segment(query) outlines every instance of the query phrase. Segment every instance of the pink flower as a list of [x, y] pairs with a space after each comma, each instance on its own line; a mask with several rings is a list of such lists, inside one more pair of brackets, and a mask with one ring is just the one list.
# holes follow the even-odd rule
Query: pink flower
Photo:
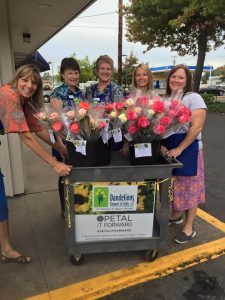
[[100, 129], [105, 128], [106, 124], [106, 122], [104, 121], [100, 121], [98, 124], [98, 128]]
[[138, 126], [142, 128], [145, 128], [150, 125], [150, 123], [146, 116], [141, 116], [138, 120]]
[[142, 96], [138, 98], [136, 103], [138, 104], [136, 105], [139, 105], [143, 107], [146, 107], [148, 103], [148, 97], [146, 96]]
[[135, 134], [137, 131], [138, 130], [136, 126], [134, 125], [130, 125], [128, 128], [128, 132], [131, 134]]
[[172, 109], [168, 112], [168, 116], [172, 118], [175, 118], [177, 115], [177, 111], [173, 109]]
[[54, 112], [50, 114], [50, 119], [53, 120], [58, 120], [59, 116], [60, 115], [56, 112]]
[[180, 101], [178, 100], [172, 100], [170, 103], [170, 108], [176, 108], [180, 103]]
[[75, 112], [73, 111], [68, 111], [67, 113], [66, 111], [66, 116], [70, 119], [74, 119], [75, 115]]
[[125, 103], [123, 102], [114, 102], [114, 105], [116, 109], [120, 111], [120, 110], [124, 109]]
[[51, 125], [51, 127], [55, 132], [59, 132], [63, 130], [64, 127], [62, 122], [58, 121], [57, 121]]
[[172, 122], [171, 118], [167, 117], [168, 116], [164, 116], [160, 119], [160, 123], [159, 121], [160, 125], [167, 127], [165, 126], [167, 126], [172, 123]]
[[79, 125], [77, 123], [73, 123], [71, 124], [70, 125], [70, 129], [71, 133], [76, 134], [78, 134], [80, 131]]
[[177, 114], [180, 115], [185, 115], [183, 114], [191, 115], [191, 110], [184, 105], [180, 106], [180, 108], [178, 110]]
[[156, 102], [155, 100], [152, 106], [152, 110], [153, 110], [157, 113], [163, 113], [164, 111], [164, 103], [162, 101], [158, 100]]
[[189, 121], [190, 120], [190, 116], [187, 114], [185, 114], [179, 117], [178, 118], [179, 123], [183, 124]]
[[130, 120], [135, 120], [139, 117], [138, 116], [134, 111], [128, 111], [126, 115], [127, 119]]
[[158, 135], [160, 135], [164, 134], [166, 130], [164, 126], [160, 125], [155, 125], [153, 128], [153, 132]]

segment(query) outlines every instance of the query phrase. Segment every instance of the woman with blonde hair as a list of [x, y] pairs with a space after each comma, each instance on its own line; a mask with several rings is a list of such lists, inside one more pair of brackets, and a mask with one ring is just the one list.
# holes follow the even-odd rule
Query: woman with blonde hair
[[[0, 118], [6, 134], [17, 133], [22, 141], [36, 154], [50, 165], [56, 173], [62, 176], [68, 175], [72, 167], [56, 160], [53, 156], [52, 157], [32, 134], [33, 132], [46, 143], [54, 147], [62, 153], [65, 153], [65, 147], [58, 143], [59, 142], [51, 143], [48, 131], [39, 122], [34, 116], [35, 111], [43, 107], [43, 95], [42, 80], [38, 68], [33, 65], [22, 65], [17, 71], [13, 79], [7, 84], [0, 88]], [[14, 249], [11, 243], [9, 235], [8, 213], [7, 200], [5, 193], [2, 173], [0, 171], [0, 243], [1, 249], [0, 258], [0, 262], [5, 263], [14, 262], [22, 264], [26, 264], [31, 262], [30, 256], [24, 256]]]
[[140, 63], [142, 64], [137, 65], [134, 70], [132, 80], [132, 95], [137, 97], [141, 95], [150, 96], [153, 90], [153, 77], [151, 72], [150, 69], [147, 64], [146, 64]]

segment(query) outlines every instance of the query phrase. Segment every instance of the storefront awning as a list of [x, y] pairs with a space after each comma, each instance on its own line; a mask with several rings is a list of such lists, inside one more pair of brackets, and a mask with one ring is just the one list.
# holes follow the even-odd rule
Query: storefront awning
[[49, 64], [42, 56], [38, 51], [36, 51], [30, 56], [29, 56], [24, 60], [23, 60], [19, 66], [26, 64], [33, 64], [37, 65], [40, 70], [40, 72], [42, 72], [50, 70], [50, 68]]

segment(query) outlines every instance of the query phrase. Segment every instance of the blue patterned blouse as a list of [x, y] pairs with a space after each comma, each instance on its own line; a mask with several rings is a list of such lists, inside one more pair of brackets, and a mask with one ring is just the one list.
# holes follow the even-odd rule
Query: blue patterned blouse
[[55, 88], [51, 95], [50, 94], [50, 98], [55, 98], [60, 99], [63, 103], [63, 107], [70, 106], [72, 106], [72, 102], [74, 98], [77, 98], [79, 101], [84, 100], [84, 95], [82, 91], [77, 87], [75, 88], [75, 92], [71, 91], [68, 85], [64, 83], [62, 83], [59, 87]]
[[92, 102], [94, 99], [100, 103], [105, 103], [118, 102], [122, 100], [124, 98], [123, 93], [123, 88], [119, 85], [113, 82], [110, 83], [110, 84], [106, 86], [102, 92], [99, 91], [98, 87], [98, 83], [96, 84], [94, 84], [87, 88], [85, 96], [88, 102]]

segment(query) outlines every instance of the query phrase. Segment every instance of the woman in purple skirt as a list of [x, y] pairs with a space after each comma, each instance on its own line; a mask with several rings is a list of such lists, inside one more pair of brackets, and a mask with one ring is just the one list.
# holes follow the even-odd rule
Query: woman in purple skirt
[[[182, 244], [186, 243], [192, 239], [196, 234], [193, 225], [197, 210], [199, 204], [205, 202], [204, 164], [203, 158], [202, 147], [201, 132], [205, 121], [207, 109], [203, 99], [199, 94], [192, 92], [192, 76], [187, 66], [183, 65], [177, 65], [170, 71], [167, 82], [166, 96], [170, 97], [175, 91], [183, 90], [182, 103], [191, 109], [192, 113], [190, 123], [183, 125], [176, 130], [173, 135], [169, 137], [169, 144], [166, 138], [161, 150], [163, 154], [168, 157], [175, 157], [183, 163], [183, 168], [179, 169], [174, 173], [173, 196], [173, 200], [171, 204], [172, 211], [169, 220], [169, 224], [183, 224], [182, 229], [175, 238], [175, 242]], [[183, 219], [182, 212], [185, 212], [185, 219]]]

